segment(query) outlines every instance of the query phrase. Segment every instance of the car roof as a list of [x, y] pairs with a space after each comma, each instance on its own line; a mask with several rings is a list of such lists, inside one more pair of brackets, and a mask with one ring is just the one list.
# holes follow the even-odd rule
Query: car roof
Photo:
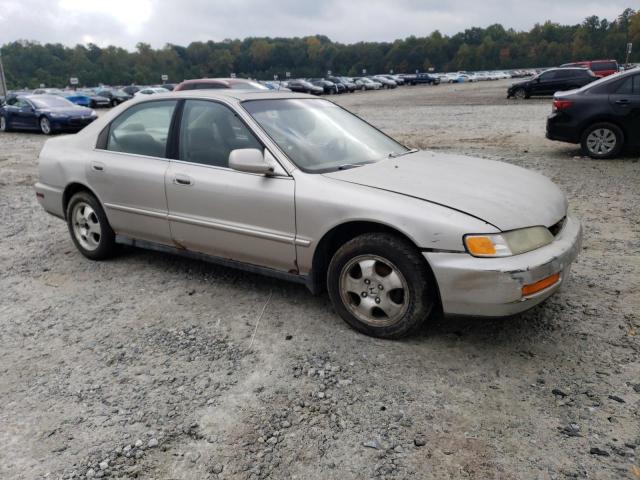
[[188, 90], [173, 92], [162, 93], [145, 100], [157, 100], [162, 98], [170, 99], [174, 98], [185, 99], [207, 99], [233, 101], [240, 102], [250, 100], [301, 98], [317, 99], [316, 96], [300, 93], [271, 90], [263, 90], [259, 91], [251, 90], [221, 89], [200, 89], [198, 90]]

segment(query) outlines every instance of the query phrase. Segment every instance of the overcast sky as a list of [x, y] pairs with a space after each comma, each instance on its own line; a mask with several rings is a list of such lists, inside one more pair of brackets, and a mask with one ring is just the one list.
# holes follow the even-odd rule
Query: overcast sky
[[323, 34], [336, 41], [351, 43], [359, 41], [390, 41], [411, 35], [424, 36], [437, 29], [446, 34], [453, 34], [473, 26], [486, 26], [496, 23], [519, 30], [528, 29], [538, 22], [549, 20], [563, 24], [574, 24], [593, 14], [612, 20], [626, 8], [638, 0], [598, 0], [529, 0], [523, 1], [499, 0], [266, 0], [0, 0], [0, 44], [21, 39], [37, 40], [41, 42], [58, 42], [68, 45], [93, 42], [100, 46], [115, 45], [131, 49], [140, 41], [159, 47], [167, 43], [186, 45], [192, 41], [219, 40], [255, 36], [299, 36]]

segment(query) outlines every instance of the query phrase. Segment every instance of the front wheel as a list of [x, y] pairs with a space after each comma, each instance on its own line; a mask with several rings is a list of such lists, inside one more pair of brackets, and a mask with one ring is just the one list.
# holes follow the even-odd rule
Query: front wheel
[[52, 133], [52, 129], [51, 124], [48, 118], [46, 117], [41, 117], [40, 121], [39, 122], [41, 132], [45, 135], [49, 135]]
[[8, 121], [5, 116], [0, 116], [0, 131], [4, 132], [8, 132], [10, 131], [10, 127], [9, 126]]
[[338, 249], [330, 262], [327, 278], [327, 286], [330, 298], [338, 314], [353, 328], [367, 335], [382, 338], [399, 338], [412, 332], [428, 317], [435, 303], [435, 286], [429, 274], [424, 260], [415, 247], [401, 238], [391, 234], [371, 233], [359, 236], [351, 240]]
[[66, 212], [66, 217], [69, 231], [76, 248], [86, 257], [93, 260], [102, 260], [112, 255], [115, 250], [115, 234], [110, 226], [104, 210], [96, 198], [87, 192], [78, 192], [70, 199]]
[[624, 135], [620, 128], [616, 125], [611, 123], [604, 122], [592, 125], [584, 131], [581, 140], [581, 147], [584, 154], [596, 159], [606, 159], [615, 157], [620, 153], [624, 145]]

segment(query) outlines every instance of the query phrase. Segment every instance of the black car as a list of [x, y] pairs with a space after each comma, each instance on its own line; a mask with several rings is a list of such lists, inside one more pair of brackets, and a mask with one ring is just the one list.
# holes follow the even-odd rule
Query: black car
[[341, 85], [344, 86], [344, 91], [350, 93], [354, 92], [356, 90], [356, 86], [354, 82], [349, 82], [346, 78], [342, 77], [339, 77], [331, 76], [326, 79], [334, 83], [339, 86]]
[[420, 84], [440, 85], [440, 78], [435, 76], [428, 73], [416, 73], [418, 74], [405, 75], [404, 80], [405, 84], [414, 86]]
[[548, 96], [552, 95], [556, 92], [570, 90], [580, 88], [598, 79], [591, 70], [583, 68], [553, 68], [544, 71], [530, 79], [520, 82], [512, 84], [508, 89], [507, 98], [514, 97], [518, 99], [530, 98], [532, 96]]
[[599, 159], [611, 158], [617, 155], [627, 146], [640, 147], [640, 72], [638, 68], [626, 72], [606, 77], [576, 91], [559, 93], [554, 96], [553, 111], [547, 120], [546, 136], [550, 139], [571, 143], [580, 143], [584, 154]]
[[6, 104], [0, 107], [0, 131], [21, 130], [38, 130], [47, 135], [60, 131], [77, 131], [94, 121], [97, 117], [96, 113], [91, 109], [79, 106], [60, 96], [43, 94], [45, 95], [19, 95], [8, 98]]
[[135, 94], [136, 93], [142, 89], [142, 87], [134, 85], [130, 85], [122, 88], [123, 91], [129, 95], [134, 96]]
[[125, 92], [125, 91], [117, 89], [100, 88], [94, 92], [99, 96], [104, 97], [109, 99], [112, 107], [114, 107], [132, 98], [133, 97]]
[[339, 87], [334, 83], [330, 81], [323, 79], [319, 79], [308, 79], [309, 82], [314, 85], [322, 88], [324, 94], [335, 94], [340, 93]]
[[317, 86], [305, 80], [291, 80], [287, 82], [286, 87], [292, 91], [300, 93], [305, 93], [317, 95], [321, 95], [324, 91], [322, 87]]

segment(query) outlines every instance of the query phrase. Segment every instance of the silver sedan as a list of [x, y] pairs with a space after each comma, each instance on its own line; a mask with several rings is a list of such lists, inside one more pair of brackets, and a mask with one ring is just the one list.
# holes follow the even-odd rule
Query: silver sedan
[[565, 195], [547, 178], [515, 166], [494, 161], [409, 149], [344, 109], [328, 101], [304, 94], [230, 91], [191, 91], [155, 95], [121, 105], [75, 135], [48, 140], [40, 155], [36, 196], [46, 211], [66, 221], [74, 244], [85, 257], [99, 261], [115, 253], [117, 243], [191, 256], [302, 283], [315, 293], [327, 290], [337, 313], [355, 329], [377, 337], [396, 338], [415, 330], [436, 308], [449, 315], [508, 316], [535, 306], [554, 293], [566, 279], [580, 247], [581, 225], [568, 211]]

